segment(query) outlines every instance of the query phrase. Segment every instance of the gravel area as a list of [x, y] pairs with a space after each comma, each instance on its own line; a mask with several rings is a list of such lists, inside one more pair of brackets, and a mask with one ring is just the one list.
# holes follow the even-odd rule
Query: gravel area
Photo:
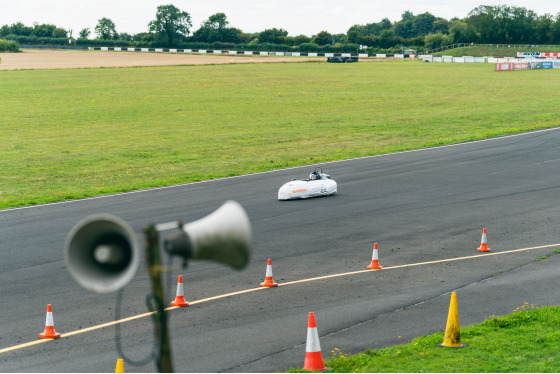
[[58, 69], [116, 67], [159, 66], [188, 65], [227, 64], [240, 63], [303, 62], [310, 61], [327, 61], [324, 57], [263, 56], [235, 55], [188, 54], [184, 53], [150, 52], [100, 51], [67, 50], [24, 50], [20, 53], [0, 53], [0, 70]]

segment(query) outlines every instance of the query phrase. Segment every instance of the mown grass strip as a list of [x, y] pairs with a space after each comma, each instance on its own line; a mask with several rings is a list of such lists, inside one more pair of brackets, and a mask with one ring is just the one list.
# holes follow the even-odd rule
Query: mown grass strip
[[[358, 373], [397, 372], [423, 373], [458, 372], [468, 373], [501, 372], [560, 372], [560, 353], [558, 349], [560, 338], [560, 306], [548, 306], [538, 307], [525, 303], [506, 316], [491, 316], [481, 323], [461, 328], [461, 342], [469, 346], [460, 349], [452, 348], [442, 348], [436, 345], [443, 341], [443, 331], [428, 336], [416, 338], [409, 344], [401, 345], [375, 350], [369, 349], [361, 354], [349, 355], [336, 348], [329, 352], [323, 352], [328, 372]], [[300, 368], [295, 368], [288, 372], [305, 372]]]
[[337, 64], [318, 63], [221, 65], [204, 66], [16, 71], [1, 71], [0, 111], [0, 209], [81, 198], [322, 162], [460, 142], [558, 125], [560, 71], [495, 72], [492, 64], [434, 64], [404, 61], [400, 62]]

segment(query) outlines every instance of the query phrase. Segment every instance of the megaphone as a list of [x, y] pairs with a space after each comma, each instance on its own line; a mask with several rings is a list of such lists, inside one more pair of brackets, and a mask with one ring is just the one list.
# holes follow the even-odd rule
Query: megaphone
[[[100, 293], [112, 292], [123, 288], [134, 276], [139, 266], [139, 250], [133, 231], [127, 223], [117, 217], [107, 214], [100, 214], [87, 217], [74, 226], [68, 235], [64, 248], [64, 255], [67, 266], [72, 277], [84, 288]], [[179, 232], [164, 239], [164, 248], [171, 255], [179, 255], [186, 259], [207, 260], [223, 263], [237, 269], [241, 269], [248, 263], [251, 252], [251, 226], [246, 211], [236, 201], [227, 201], [217, 210], [202, 219], [181, 226]], [[166, 227], [167, 223], [158, 226]]]
[[227, 201], [218, 209], [202, 219], [183, 225], [180, 231], [164, 239], [164, 249], [171, 255], [179, 255], [186, 259], [215, 261], [228, 265], [236, 269], [240, 269], [246, 266], [249, 260], [252, 248], [251, 237], [251, 225], [247, 214], [240, 204], [234, 201]]
[[114, 216], [106, 214], [99, 214], [90, 216], [79, 222], [73, 227], [67, 238], [64, 249], [65, 260], [70, 273], [79, 284], [86, 289], [100, 293], [106, 293], [116, 291], [128, 284], [135, 274], [139, 266], [139, 251], [134, 232], [126, 222]]

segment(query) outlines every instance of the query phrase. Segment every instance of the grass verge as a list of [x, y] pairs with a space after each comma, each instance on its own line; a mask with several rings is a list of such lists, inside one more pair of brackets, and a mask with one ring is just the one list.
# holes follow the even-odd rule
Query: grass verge
[[499, 44], [492, 45], [476, 45], [472, 47], [469, 46], [456, 48], [448, 50], [440, 51], [432, 55], [441, 56], [452, 56], [456, 57], [467, 56], [483, 57], [486, 56], [503, 58], [504, 57], [516, 57], [518, 52], [560, 52], [560, 46], [534, 46], [530, 47], [517, 45]]
[[[409, 344], [374, 350], [370, 349], [361, 354], [347, 355], [335, 348], [331, 353], [332, 359], [324, 360], [329, 372], [349, 373], [362, 372], [368, 373], [381, 372], [413, 372], [417, 373], [428, 372], [473, 372], [477, 373], [492, 372], [515, 372], [519, 373], [540, 372], [560, 372], [560, 353], [558, 349], [560, 338], [560, 306], [546, 306], [538, 308], [526, 303], [514, 311], [510, 316], [492, 316], [479, 324], [461, 328], [461, 342], [469, 346], [462, 348], [442, 348], [436, 345], [443, 342], [443, 331], [435, 334], [415, 339]], [[298, 367], [288, 372], [306, 372]]]
[[0, 209], [67, 200], [322, 162], [461, 142], [558, 125], [560, 73], [555, 70], [496, 72], [491, 64], [432, 64], [405, 61], [397, 62], [341, 64], [314, 63], [292, 64], [259, 64], [134, 68], [0, 71], [0, 140]]

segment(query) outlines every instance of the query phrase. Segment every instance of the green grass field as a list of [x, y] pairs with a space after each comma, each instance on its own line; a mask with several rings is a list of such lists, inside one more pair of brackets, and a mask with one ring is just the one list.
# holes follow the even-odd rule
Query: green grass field
[[558, 125], [560, 70], [494, 72], [493, 64], [438, 64], [404, 61], [400, 62], [363, 62], [351, 64], [304, 63], [52, 70], [0, 71], [0, 167], [0, 209], [58, 201], [242, 174], [286, 167], [460, 142]]

